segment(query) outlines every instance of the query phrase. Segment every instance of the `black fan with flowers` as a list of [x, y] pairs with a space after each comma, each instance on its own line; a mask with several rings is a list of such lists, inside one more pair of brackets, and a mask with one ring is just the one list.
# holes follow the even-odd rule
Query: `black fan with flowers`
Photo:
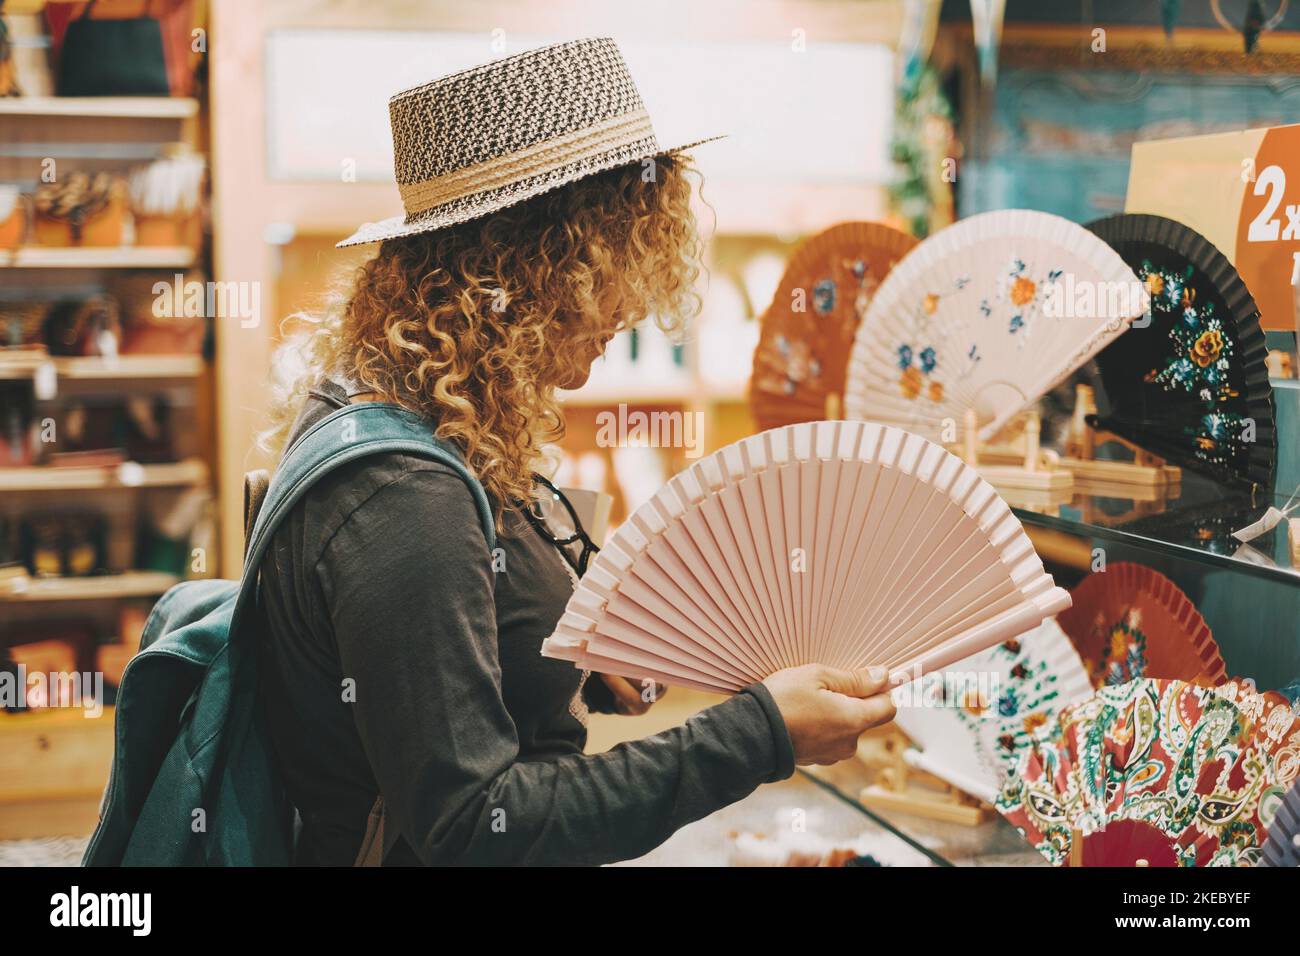
[[1226, 482], [1271, 487], [1276, 464], [1276, 436], [1273, 398], [1265, 361], [1267, 350], [1256, 304], [1234, 267], [1207, 239], [1179, 222], [1152, 215], [1117, 215], [1093, 222], [1087, 227], [1115, 249], [1143, 282], [1151, 298], [1150, 325], [1142, 326], [1142, 319], [1096, 357], [1101, 386], [1097, 396], [1098, 414], [1089, 420], [1094, 427], [1108, 430], [1170, 461]]

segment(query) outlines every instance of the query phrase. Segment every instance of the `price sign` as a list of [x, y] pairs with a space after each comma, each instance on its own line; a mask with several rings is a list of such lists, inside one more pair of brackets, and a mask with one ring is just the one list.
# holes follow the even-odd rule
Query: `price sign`
[[1300, 284], [1300, 125], [1265, 130], [1252, 162], [1248, 161], [1242, 171], [1249, 181], [1242, 198], [1235, 245], [1235, 264], [1259, 306], [1265, 329], [1296, 329], [1295, 300]]
[[1268, 330], [1293, 331], [1297, 329], [1296, 299], [1300, 296], [1300, 124], [1280, 127], [1138, 143], [1133, 148], [1126, 212], [1158, 214], [1181, 222], [1205, 236], [1231, 261], [1247, 285], [1261, 313], [1261, 325]]

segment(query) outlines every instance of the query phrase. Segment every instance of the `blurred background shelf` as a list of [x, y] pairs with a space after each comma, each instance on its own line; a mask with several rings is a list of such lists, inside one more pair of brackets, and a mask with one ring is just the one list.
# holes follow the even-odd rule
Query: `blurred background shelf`
[[196, 116], [200, 110], [198, 100], [192, 98], [170, 97], [76, 97], [30, 96], [0, 99], [0, 116], [55, 116], [133, 118], [180, 119]]
[[143, 246], [97, 247], [40, 247], [30, 246], [12, 250], [0, 250], [0, 267], [18, 269], [139, 269], [148, 268], [189, 269], [197, 257], [194, 249], [183, 247], [149, 247]]
[[144, 464], [128, 462], [113, 466], [77, 468], [43, 467], [0, 468], [0, 492], [41, 492], [84, 491], [104, 489], [158, 488], [206, 484], [209, 476], [206, 464], [197, 458], [174, 463]]
[[[212, 278], [209, 86], [196, 72], [209, 57], [191, 41], [209, 30], [209, 3], [178, 0], [146, 7], [117, 0], [62, 5], [38, 0], [10, 0], [3, 9], [10, 73], [15, 87], [0, 94], [0, 556], [0, 666], [103, 675], [103, 699], [79, 703], [25, 695], [34, 712], [0, 713], [0, 841], [85, 836], [93, 827], [112, 758], [114, 685], [138, 644], [151, 603], [184, 577], [220, 574], [214, 499], [226, 470], [216, 456], [216, 366], [211, 349], [213, 306], [182, 305], [177, 297]], [[95, 21], [157, 19], [171, 53], [164, 95], [57, 96], [60, 25], [82, 16]], [[129, 88], [100, 84], [105, 93]], [[36, 569], [63, 576], [36, 577]]]
[[158, 596], [180, 580], [175, 575], [151, 571], [128, 571], [123, 573], [81, 578], [47, 578], [25, 579], [24, 583], [16, 587], [0, 581], [0, 603], [23, 603], [85, 601]]
[[692, 385], [675, 385], [657, 386], [648, 383], [624, 386], [612, 385], [599, 385], [560, 393], [561, 402], [570, 407], [632, 405], [665, 405], [703, 403], [733, 403], [746, 401], [746, 390], [743, 385], [732, 388], [717, 388]]
[[0, 352], [0, 380], [21, 380], [30, 378], [48, 363], [52, 365], [58, 380], [94, 382], [109, 384], [120, 381], [193, 379], [200, 375], [204, 368], [204, 361], [200, 355], [124, 355], [112, 359], [97, 357], [49, 357], [45, 353], [24, 352], [11, 354]]

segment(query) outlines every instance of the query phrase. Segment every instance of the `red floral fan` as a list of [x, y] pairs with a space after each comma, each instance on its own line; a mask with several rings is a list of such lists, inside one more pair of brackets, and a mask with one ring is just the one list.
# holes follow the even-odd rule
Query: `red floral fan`
[[836, 225], [808, 239], [793, 253], [772, 302], [760, 319], [760, 340], [756, 349], [750, 388], [751, 407], [758, 427], [764, 430], [789, 424], [840, 417], [848, 360], [858, 325], [881, 281], [899, 259], [917, 244], [917, 239], [880, 223], [850, 222]]
[[1130, 867], [1137, 865], [1139, 860], [1148, 867], [1173, 867], [1179, 864], [1179, 845], [1157, 826], [1139, 820], [1122, 819], [1109, 823], [1104, 829], [1081, 837], [1082, 866], [1101, 866]]
[[1261, 847], [1284, 794], [1300, 772], [1300, 721], [1283, 695], [1272, 693], [1260, 694], [1235, 681], [1211, 689], [1182, 681], [1142, 679], [1100, 690], [1090, 700], [1066, 709], [1035, 738], [996, 801], [997, 809], [1054, 865], [1069, 863], [1078, 851], [1084, 865], [1254, 866], [1261, 858]]
[[1169, 578], [1142, 564], [1122, 562], [1110, 564], [1104, 572], [1093, 573], [1072, 590], [1074, 604], [1056, 619], [1076, 647], [1095, 686], [1120, 684], [1142, 677], [1182, 680], [1209, 686], [1226, 681], [1226, 667], [1207, 624], [1188, 597]]

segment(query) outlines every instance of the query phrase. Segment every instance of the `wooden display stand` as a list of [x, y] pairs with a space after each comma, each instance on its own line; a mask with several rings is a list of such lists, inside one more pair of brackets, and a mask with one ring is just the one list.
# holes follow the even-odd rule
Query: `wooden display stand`
[[[1161, 458], [1140, 448], [1124, 438], [1105, 431], [1095, 430], [1088, 426], [1085, 416], [1096, 413], [1094, 393], [1090, 386], [1079, 383], [1076, 387], [1076, 399], [1066, 456], [1061, 459], [1061, 464], [1072, 472], [1076, 481], [1084, 484], [1122, 487], [1124, 495], [1131, 496], [1132, 489], [1141, 488], [1160, 490], [1179, 483], [1181, 479], [1181, 469], [1167, 465]], [[1134, 457], [1132, 462], [1098, 460], [1093, 457], [1095, 447], [1106, 442], [1114, 442], [1132, 450]], [[1088, 488], [1089, 493], [1098, 493], [1094, 488]]]
[[981, 801], [968, 795], [932, 774], [908, 764], [905, 754], [910, 742], [902, 732], [891, 726], [865, 734], [858, 744], [858, 759], [876, 773], [877, 782], [860, 790], [859, 799], [867, 807], [885, 812], [904, 812], [929, 819], [969, 826], [980, 824], [993, 816], [993, 810]]
[[1071, 473], [1058, 466], [1054, 453], [1039, 448], [1040, 415], [1032, 409], [1020, 418], [1019, 441], [1011, 445], [981, 445], [978, 436], [978, 425], [975, 409], [968, 408], [965, 414], [960, 457], [978, 470], [982, 477], [1000, 491], [1018, 491], [1067, 496], [1072, 491], [1074, 482]]

